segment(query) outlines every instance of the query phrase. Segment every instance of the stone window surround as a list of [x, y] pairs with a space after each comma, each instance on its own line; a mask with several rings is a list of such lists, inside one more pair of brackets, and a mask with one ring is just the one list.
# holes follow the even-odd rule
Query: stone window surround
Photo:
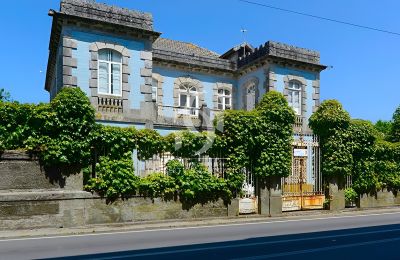
[[293, 75], [288, 75], [283, 78], [284, 82], [284, 89], [283, 94], [287, 100], [288, 96], [289, 86], [289, 83], [292, 81], [297, 81], [301, 86], [301, 113], [302, 114], [298, 115], [304, 117], [307, 111], [307, 92], [306, 94], [307, 83], [306, 79], [304, 77]]
[[164, 81], [164, 76], [163, 78], [160, 74], [154, 73], [152, 75], [152, 79], [154, 79], [156, 80], [158, 84], [157, 85], [157, 100], [156, 102], [158, 106], [162, 106], [163, 104], [163, 99], [162, 101], [163, 95], [163, 88], [162, 88]]
[[174, 85], [173, 93], [174, 103], [174, 109], [176, 112], [178, 107], [179, 109], [179, 102], [180, 86], [183, 84], [189, 84], [195, 87], [198, 93], [198, 108], [200, 109], [205, 103], [204, 92], [204, 88], [200, 81], [190, 76], [182, 76], [184, 77], [179, 77], [175, 80]]
[[243, 104], [243, 109], [246, 109], [247, 107], [247, 89], [254, 85], [255, 87], [255, 105], [258, 103], [259, 99], [259, 94], [260, 96], [259, 89], [259, 81], [258, 77], [254, 76], [252, 77], [250, 77], [243, 85], [242, 83], [242, 88], [243, 98], [242, 96]]
[[219, 82], [215, 84], [214, 83], [213, 90], [213, 109], [215, 110], [219, 110], [218, 107], [218, 90], [221, 89], [229, 90], [231, 94], [231, 108], [232, 110], [234, 105], [233, 102], [233, 88], [232, 84], [227, 83], [223, 83]]
[[[89, 86], [91, 95], [92, 103], [97, 107], [98, 97], [100, 96], [111, 97], [115, 99], [123, 100], [123, 107], [128, 107], [129, 95], [131, 88], [130, 89], [129, 78], [130, 73], [129, 64], [129, 60], [131, 56], [129, 50], [123, 46], [116, 44], [112, 43], [100, 42], [95, 42], [90, 45], [89, 49], [91, 57], [89, 66], [90, 72], [90, 79]], [[98, 52], [102, 49], [110, 49], [118, 52], [122, 54], [122, 96], [111, 96], [98, 93]]]

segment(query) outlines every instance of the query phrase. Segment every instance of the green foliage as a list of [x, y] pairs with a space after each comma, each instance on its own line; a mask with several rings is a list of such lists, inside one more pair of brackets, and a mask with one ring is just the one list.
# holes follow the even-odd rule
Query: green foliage
[[392, 125], [390, 133], [390, 138], [392, 142], [400, 142], [400, 105], [395, 111], [393, 115], [392, 121]]
[[173, 199], [179, 187], [176, 183], [175, 178], [158, 173], [155, 173], [140, 179], [138, 186], [139, 194], [145, 197], [156, 198], [162, 198], [165, 200], [169, 200]]
[[350, 116], [347, 111], [345, 111], [340, 103], [336, 100], [324, 100], [321, 104], [317, 111], [310, 117], [309, 121], [309, 125], [315, 134], [319, 135], [322, 139], [333, 135], [335, 131], [345, 129], [349, 126], [350, 122]]
[[132, 155], [126, 154], [123, 159], [117, 160], [113, 160], [107, 157], [101, 157], [99, 163], [96, 164], [96, 169], [97, 177], [89, 180], [87, 185], [85, 185], [85, 190], [92, 192], [96, 192], [105, 197], [110, 201], [112, 201], [118, 198], [126, 198], [130, 196], [135, 195], [137, 190], [137, 184], [139, 179], [134, 173], [133, 163], [131, 159], [127, 159]]
[[345, 111], [340, 103], [335, 100], [325, 100], [315, 113], [310, 117], [309, 124], [314, 133], [320, 136], [320, 141], [322, 152], [321, 162], [322, 161], [321, 169], [323, 176], [337, 176], [350, 175], [352, 171], [353, 163], [352, 145], [350, 144], [351, 140], [351, 134], [348, 130], [351, 123], [349, 114]]
[[321, 141], [322, 154], [321, 159], [322, 162], [321, 167], [321, 171], [324, 176], [337, 176], [350, 175], [352, 171], [353, 163], [353, 159], [351, 147], [349, 143], [350, 136], [348, 132], [337, 130], [333, 134], [333, 135], [324, 139], [324, 142]]
[[126, 159], [116, 160], [112, 160], [106, 157], [102, 157], [96, 167], [98, 177], [90, 179], [84, 189], [92, 192], [96, 192], [105, 197], [110, 201], [114, 201], [118, 198], [126, 198], [130, 196], [138, 194], [146, 197], [155, 198], [160, 198], [167, 200], [179, 198], [185, 207], [189, 208], [198, 203], [202, 204], [220, 199], [229, 202], [232, 197], [232, 192], [230, 188], [238, 188], [228, 184], [227, 180], [213, 176], [208, 172], [204, 166], [198, 163], [193, 163], [191, 168], [185, 169], [181, 163], [176, 160], [172, 160], [167, 163], [167, 175], [156, 173], [143, 178], [140, 178], [134, 175], [134, 170], [132, 166], [132, 161], [128, 159], [130, 155], [124, 155]]
[[154, 155], [159, 154], [163, 152], [165, 148], [165, 145], [164, 141], [162, 137], [157, 131], [148, 129], [142, 129], [144, 130], [139, 130], [136, 134], [136, 147], [138, 151], [138, 158], [141, 160], [145, 160], [153, 157]]
[[[324, 176], [335, 176], [352, 175], [352, 188], [357, 194], [374, 193], [383, 188], [387, 188], [391, 190], [400, 190], [400, 145], [388, 142], [383, 140], [396, 136], [395, 125], [389, 122], [379, 121], [374, 126], [371, 122], [363, 120], [351, 120], [348, 114], [337, 101], [325, 101], [317, 111], [310, 117], [310, 125], [314, 132], [320, 135], [320, 141], [322, 152], [322, 172]], [[393, 117], [394, 122], [396, 118], [400, 123], [400, 109], [397, 109]]]
[[181, 201], [186, 207], [190, 207], [194, 205], [199, 203], [204, 204], [211, 201], [216, 201], [220, 198], [224, 200], [225, 202], [229, 202], [232, 197], [232, 192], [230, 191], [226, 181], [222, 178], [218, 178], [210, 174], [203, 165], [199, 164], [195, 164], [189, 169], [184, 170], [183, 174], [175, 176], [176, 183], [178, 187], [178, 195]]
[[186, 158], [190, 158], [198, 156], [207, 152], [208, 148], [210, 148], [212, 144], [211, 139], [210, 141], [211, 136], [210, 136], [205, 132], [196, 133], [188, 131], [181, 131], [179, 132], [173, 133], [169, 135], [165, 138], [168, 151], [173, 155], [177, 157]]
[[355, 203], [356, 200], [358, 196], [357, 192], [352, 188], [348, 188], [346, 189], [345, 190], [345, 199], [347, 204]]
[[226, 111], [216, 119], [215, 125], [223, 125], [223, 131], [217, 131], [217, 135], [219, 135], [223, 141], [219, 145], [224, 148], [229, 159], [229, 165], [233, 172], [240, 173], [243, 168], [251, 169], [255, 175], [262, 179], [271, 176], [287, 177], [290, 173], [291, 167], [291, 144], [293, 136], [293, 130], [292, 126], [295, 119], [295, 115], [293, 109], [289, 107], [285, 98], [280, 92], [271, 91], [265, 95], [255, 110], [249, 112], [245, 111]]
[[377, 130], [378, 134], [378, 138], [384, 140], [389, 141], [392, 129], [392, 122], [390, 121], [379, 120], [375, 123], [374, 128]]
[[121, 158], [126, 154], [132, 151], [136, 148], [136, 138], [137, 130], [133, 127], [129, 127], [125, 128], [108, 126], [97, 124], [94, 129], [89, 135], [89, 140], [91, 145], [95, 150], [98, 156], [106, 156], [110, 158], [115, 160]]
[[[42, 109], [35, 123], [39, 129], [36, 134], [33, 134], [28, 138], [26, 146], [30, 151], [38, 152], [39, 157], [46, 166], [66, 167], [70, 165], [79, 165], [84, 166], [89, 164], [90, 156], [90, 150], [89, 133], [95, 128], [95, 112], [89, 100], [83, 91], [78, 88], [63, 88], [57, 96], [52, 100], [48, 109]], [[40, 126], [40, 122], [46, 123]]]

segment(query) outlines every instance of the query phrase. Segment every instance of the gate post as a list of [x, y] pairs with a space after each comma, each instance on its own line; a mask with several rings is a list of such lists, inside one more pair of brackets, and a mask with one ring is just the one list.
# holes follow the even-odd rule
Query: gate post
[[282, 198], [281, 181], [281, 177], [272, 176], [263, 180], [257, 179], [258, 194], [259, 214], [262, 215], [266, 215], [270, 217], [278, 216], [282, 215]]
[[332, 211], [337, 211], [345, 209], [345, 180], [343, 176], [335, 176], [331, 178], [330, 177], [329, 186], [329, 209]]

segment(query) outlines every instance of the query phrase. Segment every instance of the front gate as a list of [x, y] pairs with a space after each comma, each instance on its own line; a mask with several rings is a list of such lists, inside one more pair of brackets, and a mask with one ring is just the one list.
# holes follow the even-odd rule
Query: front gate
[[282, 211], [290, 211], [308, 209], [322, 209], [325, 198], [323, 193], [322, 180], [320, 169], [320, 152], [318, 140], [315, 135], [296, 135], [293, 145], [292, 170], [291, 175], [285, 178], [282, 178]]

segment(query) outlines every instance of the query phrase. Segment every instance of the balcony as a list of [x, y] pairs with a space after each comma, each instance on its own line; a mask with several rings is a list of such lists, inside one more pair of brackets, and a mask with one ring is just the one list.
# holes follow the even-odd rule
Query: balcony
[[107, 97], [98, 97], [97, 109], [99, 112], [112, 113], [123, 113], [123, 100], [119, 98]]

